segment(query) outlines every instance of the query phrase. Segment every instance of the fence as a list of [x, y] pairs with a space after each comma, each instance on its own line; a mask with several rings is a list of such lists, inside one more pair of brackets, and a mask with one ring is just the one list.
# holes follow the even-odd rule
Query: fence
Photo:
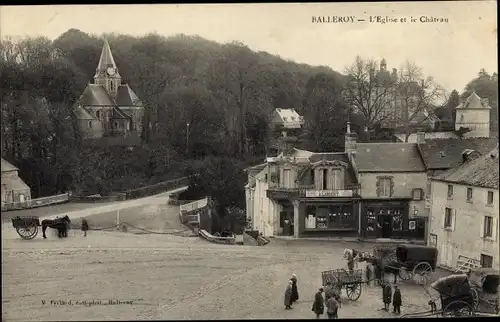
[[65, 192], [65, 194], [43, 197], [29, 200], [22, 202], [9, 203], [1, 205], [1, 211], [19, 210], [23, 209], [27, 209], [39, 207], [53, 204], [62, 203], [69, 201], [69, 194]]
[[72, 196], [71, 195], [70, 200], [74, 202], [80, 202], [84, 203], [87, 202], [92, 203], [105, 202], [109, 202], [122, 201], [126, 200], [126, 194], [124, 193], [113, 193], [113, 195], [107, 196], [93, 195], [95, 196]]

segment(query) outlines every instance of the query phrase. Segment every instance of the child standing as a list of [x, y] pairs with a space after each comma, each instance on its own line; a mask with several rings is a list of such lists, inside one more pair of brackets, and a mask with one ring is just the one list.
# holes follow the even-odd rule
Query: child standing
[[88, 228], [89, 230], [88, 224], [86, 220], [86, 219], [83, 218], [82, 220], [81, 229], [83, 231], [84, 235], [85, 238], [87, 234], [87, 232]]
[[394, 286], [393, 303], [394, 308], [393, 312], [397, 314], [399, 314], [401, 313], [400, 308], [402, 304], [402, 299], [400, 289], [397, 287], [399, 286]]

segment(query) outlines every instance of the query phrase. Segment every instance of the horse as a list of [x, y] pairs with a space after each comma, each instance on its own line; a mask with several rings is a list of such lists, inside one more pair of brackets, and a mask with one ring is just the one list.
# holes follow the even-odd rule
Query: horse
[[67, 215], [63, 216], [65, 217], [53, 219], [48, 219], [42, 220], [41, 224], [42, 226], [43, 238], [46, 239], [46, 231], [47, 227], [53, 228], [58, 230], [58, 237], [60, 238], [67, 237], [67, 233], [69, 225], [71, 221]]

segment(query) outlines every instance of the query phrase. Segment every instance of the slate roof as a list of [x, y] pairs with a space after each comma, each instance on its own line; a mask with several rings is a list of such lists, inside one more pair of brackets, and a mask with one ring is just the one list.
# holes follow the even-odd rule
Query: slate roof
[[480, 97], [474, 92], [471, 95], [457, 106], [456, 109], [466, 109], [464, 108], [471, 109], [482, 109], [486, 108], [490, 109], [491, 107], [487, 104], [483, 104]]
[[[449, 139], [459, 139], [459, 137], [456, 133], [449, 131], [443, 132], [445, 131], [441, 132], [425, 132], [425, 140]], [[416, 133], [412, 133], [408, 138], [408, 142], [406, 143], [417, 143], [417, 135]], [[395, 137], [402, 142], [406, 141], [405, 140], [405, 134], [395, 134]]]
[[113, 108], [111, 118], [112, 119], [128, 119], [129, 117], [126, 113], [122, 111], [117, 107]]
[[483, 154], [495, 148], [498, 143], [497, 138], [471, 138], [467, 139], [454, 139], [432, 140], [427, 141], [419, 146], [422, 156], [426, 165], [427, 169], [431, 170], [444, 169], [449, 169], [458, 166], [462, 161], [462, 153], [467, 149], [471, 149]]
[[7, 161], [2, 158], [1, 159], [1, 170], [2, 174], [4, 172], [15, 171], [19, 170], [19, 169]]
[[350, 163], [347, 154], [342, 152], [337, 152], [339, 153], [313, 153], [309, 158], [309, 162], [314, 163], [323, 160], [323, 159], [327, 161], [334, 161], [336, 160], [348, 163]]
[[88, 84], [82, 95], [79, 100], [79, 103], [83, 106], [115, 106], [115, 102], [102, 85], [92, 84]]
[[80, 106], [76, 106], [74, 110], [75, 116], [78, 118], [76, 119], [87, 120], [94, 120], [95, 118], [93, 115], [88, 112], [85, 108]]
[[417, 144], [409, 143], [389, 143], [357, 143], [357, 151], [354, 159], [358, 170], [358, 172], [411, 172], [426, 171], [425, 166], [419, 152]]
[[499, 151], [498, 147], [478, 158], [462, 164], [440, 175], [433, 178], [433, 180], [442, 180], [448, 182], [452, 182], [464, 185], [476, 186], [488, 188], [499, 189], [499, 162], [498, 155]]
[[116, 97], [115, 101], [118, 107], [119, 106], [142, 106], [142, 102], [129, 86], [128, 84], [124, 84], [124, 85], [119, 86]]

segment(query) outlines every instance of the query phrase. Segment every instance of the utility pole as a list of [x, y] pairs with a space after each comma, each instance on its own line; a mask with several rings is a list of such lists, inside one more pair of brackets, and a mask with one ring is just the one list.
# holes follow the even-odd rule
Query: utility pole
[[186, 124], [186, 153], [188, 156], [189, 152], [189, 126], [190, 126], [189, 122], [187, 123]]

